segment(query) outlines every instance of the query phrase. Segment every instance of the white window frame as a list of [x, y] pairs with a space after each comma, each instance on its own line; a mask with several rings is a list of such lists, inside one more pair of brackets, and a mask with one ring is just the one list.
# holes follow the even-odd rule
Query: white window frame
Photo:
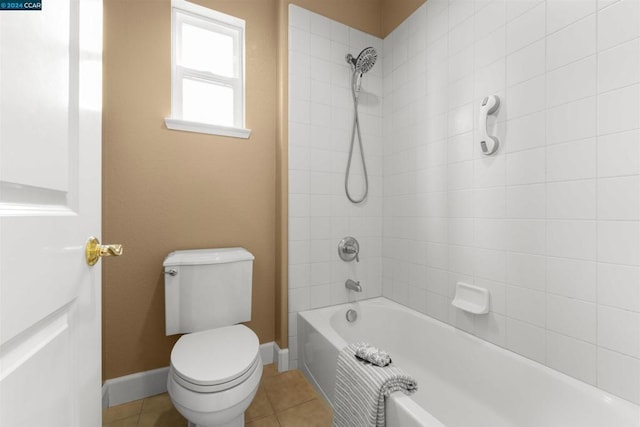
[[[182, 0], [172, 0], [172, 89], [171, 116], [164, 119], [168, 129], [244, 138], [250, 137], [251, 130], [245, 127], [245, 21], [241, 19], [201, 6]], [[218, 75], [207, 71], [193, 69], [178, 65], [178, 50], [181, 46], [181, 28], [184, 23], [232, 37], [234, 41], [234, 76], [230, 77]], [[183, 101], [182, 88], [184, 79], [198, 80], [232, 88], [234, 93], [234, 125], [230, 127], [206, 123], [183, 120]]]

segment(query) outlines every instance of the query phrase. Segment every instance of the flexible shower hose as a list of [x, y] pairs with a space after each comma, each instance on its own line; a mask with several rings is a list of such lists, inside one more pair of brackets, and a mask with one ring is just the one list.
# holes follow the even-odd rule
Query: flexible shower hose
[[[360, 88], [358, 86], [358, 70], [354, 70], [352, 77], [351, 87], [352, 91], [352, 97], [354, 105], [354, 116], [349, 154], [345, 175], [345, 190], [347, 198], [353, 203], [356, 204], [363, 202], [366, 198], [368, 194], [368, 177], [365, 158], [363, 148], [362, 138], [360, 129], [358, 111], [358, 101]], [[364, 193], [360, 199], [356, 199], [352, 197], [349, 191], [348, 184], [356, 134], [357, 134], [359, 145], [363, 169], [365, 181], [365, 188]]]

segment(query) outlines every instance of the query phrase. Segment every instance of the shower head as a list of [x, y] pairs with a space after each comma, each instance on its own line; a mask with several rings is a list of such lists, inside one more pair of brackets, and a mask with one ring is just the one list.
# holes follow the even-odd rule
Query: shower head
[[346, 57], [346, 61], [350, 63], [354, 67], [354, 71], [360, 72], [362, 74], [368, 72], [374, 65], [377, 59], [377, 54], [376, 50], [372, 47], [368, 47], [363, 49], [358, 56], [354, 58], [353, 55], [349, 54]]

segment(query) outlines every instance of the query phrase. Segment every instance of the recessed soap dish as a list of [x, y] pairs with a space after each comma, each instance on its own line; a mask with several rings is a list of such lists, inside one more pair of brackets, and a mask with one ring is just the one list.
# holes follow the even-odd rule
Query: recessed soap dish
[[486, 314], [489, 310], [489, 291], [485, 288], [460, 282], [456, 283], [456, 289], [455, 296], [452, 302], [453, 306], [467, 312], [474, 314]]

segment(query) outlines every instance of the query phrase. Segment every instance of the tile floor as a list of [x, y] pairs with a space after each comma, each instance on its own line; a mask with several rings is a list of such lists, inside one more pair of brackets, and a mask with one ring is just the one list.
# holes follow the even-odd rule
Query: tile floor
[[[262, 379], [257, 393], [251, 405], [245, 413], [245, 427], [330, 427], [332, 423], [332, 410], [316, 392], [299, 370], [294, 370], [278, 373], [274, 365], [264, 365]], [[185, 427], [188, 423], [174, 408], [167, 394], [165, 393], [136, 401], [108, 408], [103, 411], [103, 427]]]

